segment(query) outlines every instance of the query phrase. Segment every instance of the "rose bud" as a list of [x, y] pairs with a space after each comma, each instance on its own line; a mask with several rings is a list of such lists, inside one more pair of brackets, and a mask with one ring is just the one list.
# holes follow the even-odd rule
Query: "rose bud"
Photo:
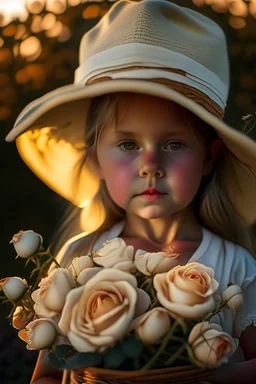
[[93, 262], [89, 256], [87, 255], [85, 256], [75, 257], [72, 261], [68, 269], [72, 274], [75, 279], [76, 279], [83, 270], [94, 267], [93, 266]]
[[188, 341], [191, 346], [193, 350], [193, 359], [196, 364], [203, 367], [213, 368], [227, 362], [229, 358], [236, 350], [238, 345], [238, 340], [234, 339], [228, 334], [224, 332], [220, 325], [213, 323], [205, 322], [201, 322], [196, 324], [192, 329], [188, 337]]
[[251, 114], [249, 114], [242, 117], [243, 122], [244, 121], [250, 121], [253, 117], [253, 115]]
[[27, 289], [28, 287], [26, 280], [18, 277], [8, 277], [10, 278], [5, 278], [0, 281], [0, 288], [1, 288], [8, 299], [15, 302], [16, 301], [21, 298]]
[[58, 315], [62, 310], [65, 303], [66, 297], [69, 291], [76, 287], [74, 279], [71, 272], [64, 268], [58, 268], [52, 270], [49, 275], [41, 280], [39, 284], [39, 289], [33, 291], [31, 295], [32, 299], [35, 303], [34, 308], [36, 314], [45, 317], [52, 317]]
[[57, 327], [55, 323], [49, 319], [42, 318], [31, 322], [25, 327], [27, 328], [22, 330], [17, 334], [21, 339], [27, 343], [26, 349], [30, 350], [40, 350], [48, 348], [53, 345], [56, 339], [57, 335]]
[[133, 262], [134, 252], [134, 247], [130, 245], [126, 245], [126, 244], [122, 238], [113, 238], [115, 239], [105, 241], [102, 247], [93, 254], [93, 259], [96, 264], [105, 268], [113, 268], [127, 272], [131, 272], [132, 273], [136, 271], [136, 268]]
[[13, 314], [12, 319], [12, 326], [15, 328], [20, 330], [26, 327], [27, 324], [31, 321], [33, 317], [33, 313], [26, 310], [21, 306], [17, 306]]
[[221, 293], [222, 299], [225, 302], [229, 309], [233, 310], [234, 311], [238, 309], [239, 309], [243, 302], [243, 296], [241, 288], [237, 285], [234, 284], [229, 286]]
[[36, 233], [32, 230], [22, 231], [22, 230], [15, 234], [10, 242], [11, 243], [13, 244], [18, 256], [22, 258], [28, 258], [38, 252], [43, 242], [43, 238], [40, 234]]
[[144, 344], [154, 344], [160, 342], [169, 330], [171, 323], [170, 317], [167, 310], [161, 307], [157, 307], [146, 313], [134, 320], [132, 324], [131, 329], [135, 329], [136, 333], [140, 339]]

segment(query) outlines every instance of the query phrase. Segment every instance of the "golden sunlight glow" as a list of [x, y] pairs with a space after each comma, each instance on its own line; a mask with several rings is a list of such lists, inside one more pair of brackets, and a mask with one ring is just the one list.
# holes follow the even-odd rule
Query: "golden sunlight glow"
[[15, 18], [19, 18], [23, 21], [25, 21], [27, 17], [28, 14], [25, 8], [25, 0], [0, 0], [0, 14], [2, 15], [0, 23], [0, 25], [7, 25], [11, 20]]
[[22, 21], [26, 21], [28, 14], [28, 10], [32, 14], [39, 14], [46, 6], [46, 10], [55, 14], [59, 14], [63, 13], [66, 9], [67, 5], [71, 6], [76, 6], [80, 4], [85, 2], [85, 0], [0, 0], [0, 25], [7, 25], [13, 18], [18, 18]]
[[80, 208], [85, 208], [87, 205], [88, 207], [88, 205], [90, 202], [90, 200], [86, 200], [80, 204], [79, 207]]

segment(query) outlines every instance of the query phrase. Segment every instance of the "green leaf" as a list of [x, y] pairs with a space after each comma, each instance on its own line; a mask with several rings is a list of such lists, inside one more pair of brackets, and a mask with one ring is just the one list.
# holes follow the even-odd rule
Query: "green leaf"
[[100, 365], [100, 364], [102, 360], [102, 354], [98, 352], [90, 352], [84, 353], [80, 352], [75, 354], [66, 360], [66, 365], [67, 369], [70, 369], [82, 367], [89, 367], [96, 366]]
[[104, 367], [106, 368], [110, 368], [114, 369], [119, 367], [124, 361], [126, 358], [126, 356], [122, 349], [120, 345], [117, 344], [117, 345], [112, 348], [107, 350], [104, 354], [103, 356], [104, 362]]
[[48, 359], [51, 364], [56, 368], [58, 369], [62, 369], [62, 370], [66, 368], [66, 364], [65, 359], [61, 358], [58, 358], [58, 357], [55, 353], [51, 352], [48, 355]]
[[62, 345], [57, 345], [55, 349], [55, 353], [58, 358], [62, 358], [66, 359], [71, 351], [74, 350], [72, 346], [65, 344], [60, 344]]
[[140, 356], [144, 348], [144, 346], [142, 342], [138, 339], [137, 339], [135, 335], [131, 335], [125, 339], [120, 345], [123, 352], [127, 357], [131, 358], [135, 358]]

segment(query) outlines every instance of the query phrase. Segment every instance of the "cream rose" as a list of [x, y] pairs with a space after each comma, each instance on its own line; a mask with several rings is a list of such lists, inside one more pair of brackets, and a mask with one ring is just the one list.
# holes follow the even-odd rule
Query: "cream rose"
[[163, 273], [168, 271], [179, 264], [177, 258], [178, 254], [177, 253], [173, 256], [165, 252], [149, 253], [145, 251], [138, 249], [135, 254], [135, 260], [134, 262], [137, 269], [145, 275], [149, 276], [154, 275], [158, 273]]
[[122, 238], [115, 238], [111, 240], [104, 242], [103, 246], [98, 250], [94, 253], [93, 258], [94, 262], [99, 265], [105, 268], [113, 268], [121, 270], [128, 272], [135, 272], [136, 268], [133, 261], [134, 253], [134, 247], [130, 245], [127, 246]]
[[222, 296], [222, 300], [225, 302], [229, 309], [230, 309], [233, 311], [235, 311], [240, 308], [240, 307], [243, 303], [243, 294], [241, 288], [237, 285], [233, 284], [235, 285], [231, 285], [224, 290], [221, 295]]
[[82, 256], [74, 258], [68, 268], [68, 269], [72, 274], [75, 279], [77, 278], [82, 271], [89, 268], [93, 268], [93, 262], [89, 256], [87, 254], [86, 256]]
[[43, 278], [39, 284], [40, 288], [34, 291], [31, 295], [32, 298], [35, 303], [34, 308], [35, 312], [39, 315], [46, 317], [52, 317], [60, 313], [64, 305], [65, 301], [67, 295], [70, 290], [76, 287], [74, 279], [71, 272], [69, 270], [62, 268], [57, 268], [52, 270], [46, 278]]
[[27, 282], [25, 279], [21, 279], [20, 277], [7, 277], [9, 278], [4, 278], [0, 280], [0, 290], [1, 288], [8, 299], [15, 302], [19, 300], [24, 294], [28, 287]]
[[202, 366], [211, 368], [216, 367], [223, 363], [228, 361], [228, 359], [235, 351], [238, 345], [238, 341], [234, 339], [228, 334], [223, 331], [220, 325], [212, 323], [206, 322], [202, 322], [195, 325], [191, 331], [189, 336], [188, 341], [192, 348], [194, 357], [195, 363]]
[[153, 282], [157, 293], [157, 297], [160, 303], [169, 311], [172, 316], [179, 316], [192, 319], [200, 317], [214, 309], [215, 303], [212, 295], [218, 287], [218, 283], [214, 278], [214, 272], [212, 268], [206, 266], [196, 262], [185, 264], [184, 266], [176, 266], [167, 273], [157, 274], [154, 278]]
[[67, 296], [65, 305], [58, 325], [61, 331], [66, 335], [73, 346], [78, 352], [103, 351], [110, 346], [112, 346], [127, 333], [130, 324], [134, 318], [144, 313], [147, 309], [150, 303], [150, 297], [142, 290], [137, 288], [137, 280], [133, 275], [116, 269], [108, 268], [100, 271], [84, 285], [69, 292]]
[[154, 344], [160, 342], [161, 340], [169, 330], [171, 323], [170, 317], [166, 309], [161, 307], [155, 307], [155, 308], [139, 317], [132, 322], [131, 330], [135, 330], [135, 332], [144, 344]]
[[21, 330], [18, 334], [21, 339], [27, 343], [27, 350], [40, 350], [51, 347], [55, 341], [58, 333], [57, 328], [54, 322], [49, 319], [38, 319], [31, 322], [26, 326], [26, 329]]
[[38, 252], [43, 242], [43, 238], [40, 234], [36, 233], [32, 230], [29, 230], [25, 231], [21, 230], [21, 231], [14, 235], [11, 241], [9, 242], [13, 244], [18, 256], [22, 258], [27, 258], [33, 255], [37, 252]]

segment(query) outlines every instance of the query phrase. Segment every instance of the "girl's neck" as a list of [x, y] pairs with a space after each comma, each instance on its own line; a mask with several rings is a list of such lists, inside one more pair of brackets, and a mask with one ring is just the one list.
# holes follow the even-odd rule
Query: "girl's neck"
[[201, 227], [196, 219], [192, 209], [188, 207], [187, 209], [177, 213], [173, 216], [156, 219], [147, 220], [137, 216], [126, 216], [124, 230], [119, 236], [128, 239], [138, 240], [142, 241], [150, 247], [158, 249], [164, 249], [172, 244], [179, 243], [186, 244], [200, 243], [202, 238], [202, 231]]
[[124, 240], [127, 245], [132, 245], [135, 251], [142, 249], [148, 252], [166, 252], [174, 256], [177, 256], [177, 260], [180, 265], [183, 265], [187, 263], [199, 247], [202, 240], [202, 229], [197, 221], [191, 211], [187, 210], [185, 215], [184, 213], [177, 215], [170, 220], [145, 220], [137, 217], [132, 219], [128, 216], [126, 217], [124, 229], [120, 236]]

